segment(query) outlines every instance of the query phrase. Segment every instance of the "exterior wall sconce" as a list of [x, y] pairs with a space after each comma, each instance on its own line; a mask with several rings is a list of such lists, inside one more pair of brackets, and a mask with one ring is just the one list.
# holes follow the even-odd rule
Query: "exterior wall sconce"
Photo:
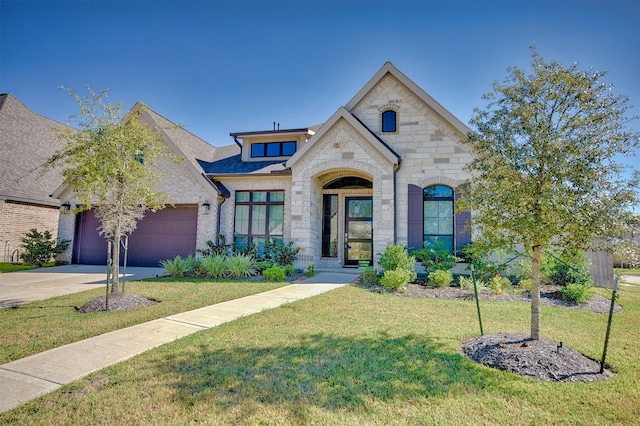
[[67, 213], [70, 211], [71, 207], [70, 203], [67, 201], [62, 204], [61, 203], [60, 209], [62, 213]]
[[210, 202], [207, 200], [203, 202], [202, 206], [204, 210], [204, 214], [209, 214], [211, 207]]

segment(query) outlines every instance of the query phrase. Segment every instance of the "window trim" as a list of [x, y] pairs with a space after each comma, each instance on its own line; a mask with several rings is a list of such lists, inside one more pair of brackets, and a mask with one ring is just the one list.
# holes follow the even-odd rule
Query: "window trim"
[[[393, 109], [387, 109], [383, 111], [382, 111], [380, 116], [381, 122], [381, 132], [384, 133], [397, 133], [398, 123], [398, 116], [397, 112]], [[393, 130], [387, 129], [385, 126], [386, 121], [384, 116], [389, 114], [393, 114]]]
[[[452, 255], [456, 252], [456, 226], [455, 203], [455, 189], [447, 185], [441, 184], [432, 184], [434, 185], [429, 185], [423, 188], [423, 195], [422, 199], [423, 207], [422, 217], [423, 223], [423, 230], [422, 243], [424, 247], [428, 237], [435, 237], [437, 241], [441, 237], [451, 238], [451, 247], [446, 247]], [[436, 234], [432, 233], [427, 234], [424, 227], [426, 210], [425, 212], [424, 204], [426, 201], [445, 202], [449, 202], [451, 206], [451, 233], [446, 234], [440, 233]], [[451, 195], [445, 197], [436, 195], [427, 197], [426, 190], [433, 187], [441, 187], [446, 188], [450, 191]]]
[[[235, 200], [234, 213], [233, 238], [234, 244], [238, 237], [246, 237], [248, 247], [252, 244], [254, 238], [261, 238], [267, 241], [274, 239], [283, 240], [284, 236], [285, 214], [284, 208], [285, 202], [285, 189], [273, 189], [271, 190], [243, 190], [235, 191], [234, 200]], [[282, 206], [282, 225], [281, 223], [282, 234], [278, 234], [270, 235], [269, 228], [271, 211], [270, 206]], [[253, 226], [253, 206], [265, 206], [265, 224], [264, 233], [254, 233], [252, 228]], [[246, 223], [247, 233], [237, 233], [237, 210], [238, 206], [248, 206], [247, 225]], [[266, 193], [266, 201], [254, 201], [254, 194], [258, 193]], [[249, 201], [238, 201], [238, 194], [249, 194]], [[273, 194], [282, 193], [281, 200], [272, 200]]]
[[[287, 141], [256, 142], [251, 144], [250, 153], [250, 158], [268, 158], [289, 157], [293, 155], [297, 152], [297, 141], [293, 140], [289, 140]], [[285, 154], [284, 151], [285, 144], [293, 144], [293, 153], [289, 154]], [[277, 146], [277, 155], [268, 155], [269, 147], [274, 147]], [[262, 155], [254, 154], [254, 149], [259, 146], [263, 147], [262, 148]]]

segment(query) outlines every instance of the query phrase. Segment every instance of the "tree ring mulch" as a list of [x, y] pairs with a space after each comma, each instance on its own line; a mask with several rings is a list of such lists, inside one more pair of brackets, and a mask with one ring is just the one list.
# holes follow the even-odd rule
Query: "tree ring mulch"
[[461, 344], [461, 350], [468, 359], [494, 368], [545, 381], [556, 382], [593, 382], [611, 378], [615, 373], [607, 367], [600, 375], [600, 362], [590, 358], [571, 348], [547, 339], [531, 340], [528, 335], [513, 333], [500, 333], [468, 339]]
[[[146, 306], [152, 306], [157, 304], [158, 302], [134, 294], [113, 293], [109, 294], [108, 307], [108, 312], [117, 311], [124, 311]], [[105, 312], [105, 302], [106, 296], [102, 296], [93, 299], [89, 302], [81, 307], [76, 309], [80, 313], [101, 312]]]

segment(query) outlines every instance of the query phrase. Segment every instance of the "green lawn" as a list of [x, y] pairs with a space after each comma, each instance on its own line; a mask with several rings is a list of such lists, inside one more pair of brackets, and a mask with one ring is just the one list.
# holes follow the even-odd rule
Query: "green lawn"
[[[623, 312], [615, 316], [607, 360], [618, 372], [613, 379], [595, 383], [546, 383], [477, 365], [460, 355], [459, 342], [478, 334], [474, 302], [404, 298], [386, 294], [376, 294], [351, 286], [247, 317], [184, 338], [98, 372], [0, 416], [0, 424], [262, 424], [393, 425], [416, 424], [486, 425], [503, 424], [640, 424], [640, 367], [637, 344], [640, 340], [640, 290], [619, 291]], [[608, 316], [587, 312], [542, 307], [542, 335], [600, 359]], [[481, 303], [485, 333], [507, 331], [528, 333], [530, 311], [528, 303]]]
[[0, 273], [12, 272], [17, 271], [33, 269], [35, 268], [31, 265], [25, 264], [16, 264], [8, 262], [0, 262]]
[[203, 280], [192, 280], [167, 278], [126, 283], [126, 292], [162, 302], [152, 307], [119, 312], [81, 314], [76, 312], [76, 307], [80, 307], [94, 298], [105, 294], [105, 288], [98, 288], [78, 293], [61, 296], [17, 306], [13, 308], [0, 309], [0, 364], [28, 356], [42, 351], [104, 333], [159, 318], [217, 303], [269, 290], [286, 285], [286, 283], [270, 283], [261, 281], [247, 282], [210, 282]]

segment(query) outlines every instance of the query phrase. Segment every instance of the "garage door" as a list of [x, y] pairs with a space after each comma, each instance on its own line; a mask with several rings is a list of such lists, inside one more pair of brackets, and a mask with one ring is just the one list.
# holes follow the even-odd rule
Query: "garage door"
[[[197, 225], [197, 206], [179, 206], [174, 208], [168, 207], [155, 213], [147, 212], [129, 239], [128, 265], [135, 266], [158, 266], [160, 261], [173, 258], [177, 255], [186, 256], [195, 254]], [[99, 222], [92, 210], [78, 214], [76, 225], [76, 234], [73, 253], [73, 262], [84, 264], [106, 264], [107, 249], [105, 239], [98, 234]]]

